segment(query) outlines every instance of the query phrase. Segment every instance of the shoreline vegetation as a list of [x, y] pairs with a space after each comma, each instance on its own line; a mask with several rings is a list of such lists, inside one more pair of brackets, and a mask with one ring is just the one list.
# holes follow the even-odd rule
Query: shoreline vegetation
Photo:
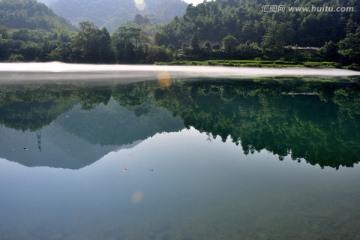
[[[351, 65], [349, 66], [344, 66], [337, 62], [297, 62], [278, 60], [223, 60], [203, 60], [199, 61], [183, 60], [179, 60], [167, 62], [159, 62], [140, 64], [129, 64], [135, 66], [143, 65], [144, 66], [199, 66], [208, 67], [212, 66], [223, 67], [248, 68], [274, 68], [283, 69], [290, 68], [329, 69], [337, 69], [350, 70], [355, 71], [360, 73], [360, 69]], [[60, 61], [37, 62], [31, 62], [15, 61], [13, 62], [0, 62], [0, 63], [7, 64], [13, 63], [22, 64], [31, 64], [33, 63], [42, 64], [46, 63], [51, 64], [55, 63], [66, 64], [80, 65], [117, 66], [115, 65], [130, 66], [125, 63], [121, 64], [117, 63], [91, 63], [93, 64], [77, 62], [79, 63], [59, 62]], [[0, 68], [0, 72], [4, 70]]]
[[253, 67], [260, 68], [264, 67], [271, 68], [290, 68], [294, 67], [299, 68], [299, 67], [310, 68], [317, 68], [321, 69], [326, 68], [337, 68], [355, 70], [360, 70], [356, 68], [355, 69], [350, 66], [343, 66], [339, 63], [335, 62], [297, 62], [278, 60], [210, 60], [196, 61], [178, 60], [180, 61], [164, 62], [155, 62], [154, 65], [166, 65], [189, 66], [216, 66], [239, 67]]

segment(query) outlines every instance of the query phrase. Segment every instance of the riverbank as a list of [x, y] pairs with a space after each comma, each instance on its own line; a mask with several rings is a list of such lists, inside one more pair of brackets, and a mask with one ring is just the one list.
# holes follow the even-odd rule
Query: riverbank
[[156, 62], [155, 65], [178, 65], [183, 66], [181, 65], [192, 66], [219, 66], [242, 67], [259, 67], [284, 68], [295, 67], [318, 68], [340, 68], [356, 70], [360, 70], [358, 66], [353, 65], [349, 66], [343, 66], [339, 63], [335, 62], [297, 62], [277, 60], [276, 61], [270, 60], [210, 60], [198, 61], [180, 60], [182, 61], [164, 62]]

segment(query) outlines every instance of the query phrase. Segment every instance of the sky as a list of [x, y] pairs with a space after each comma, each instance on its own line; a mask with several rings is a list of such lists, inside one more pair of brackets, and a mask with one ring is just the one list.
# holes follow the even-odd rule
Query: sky
[[203, 2], [203, 0], [182, 0], [185, 2], [190, 4], [191, 3], [194, 5], [196, 5]]

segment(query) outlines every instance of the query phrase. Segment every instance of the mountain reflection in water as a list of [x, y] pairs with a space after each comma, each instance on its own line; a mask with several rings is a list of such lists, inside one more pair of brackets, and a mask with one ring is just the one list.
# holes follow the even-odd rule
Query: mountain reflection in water
[[177, 132], [183, 129], [192, 127], [207, 134], [212, 138], [220, 136], [223, 141], [230, 139], [241, 147], [246, 155], [264, 149], [279, 156], [280, 161], [289, 154], [293, 160], [300, 161], [304, 160], [313, 165], [336, 168], [343, 166], [351, 167], [360, 161], [360, 86], [356, 81], [343, 83], [309, 82], [300, 79], [289, 81], [285, 79], [261, 81], [246, 80], [232, 81], [222, 79], [207, 81], [175, 81], [165, 87], [149, 81], [130, 84], [119, 84], [115, 83], [90, 85], [79, 83], [59, 82], [55, 83], [7, 84], [0, 87], [0, 157], [27, 166], [44, 166], [74, 169], [78, 169], [91, 164], [110, 152], [132, 147], [143, 140], [163, 132]]

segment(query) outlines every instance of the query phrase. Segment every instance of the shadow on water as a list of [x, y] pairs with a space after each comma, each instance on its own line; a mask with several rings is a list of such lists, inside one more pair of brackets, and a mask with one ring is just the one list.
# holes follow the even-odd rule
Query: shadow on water
[[[299, 162], [303, 160], [313, 165], [336, 168], [342, 167], [352, 167], [360, 161], [360, 87], [358, 79], [331, 81], [308, 81], [297, 78], [280, 78], [264, 80], [244, 80], [238, 81], [222, 79], [198, 79], [191, 81], [172, 80], [168, 83], [166, 78], [159, 81], [148, 81], [124, 84], [120, 84], [113, 80], [90, 84], [66, 81], [19, 84], [3, 84], [0, 89], [0, 131], [2, 136], [0, 150], [1, 157], [29, 166], [45, 166], [77, 169], [95, 162], [102, 156], [115, 149], [132, 147], [138, 142], [162, 132], [176, 132], [184, 128], [192, 127], [215, 138], [219, 135], [223, 141], [229, 138], [236, 144], [241, 146], [246, 155], [265, 149], [279, 156], [281, 161], [286, 155]], [[51, 149], [51, 154], [47, 156], [44, 145]], [[50, 155], [53, 161], [39, 161], [42, 157], [48, 159]], [[14, 147], [15, 143], [21, 143], [25, 146]], [[37, 160], [26, 159], [25, 154]], [[34, 144], [31, 149], [24, 144]], [[83, 146], [74, 148], [70, 146]], [[55, 160], [58, 153], [59, 159]]]

